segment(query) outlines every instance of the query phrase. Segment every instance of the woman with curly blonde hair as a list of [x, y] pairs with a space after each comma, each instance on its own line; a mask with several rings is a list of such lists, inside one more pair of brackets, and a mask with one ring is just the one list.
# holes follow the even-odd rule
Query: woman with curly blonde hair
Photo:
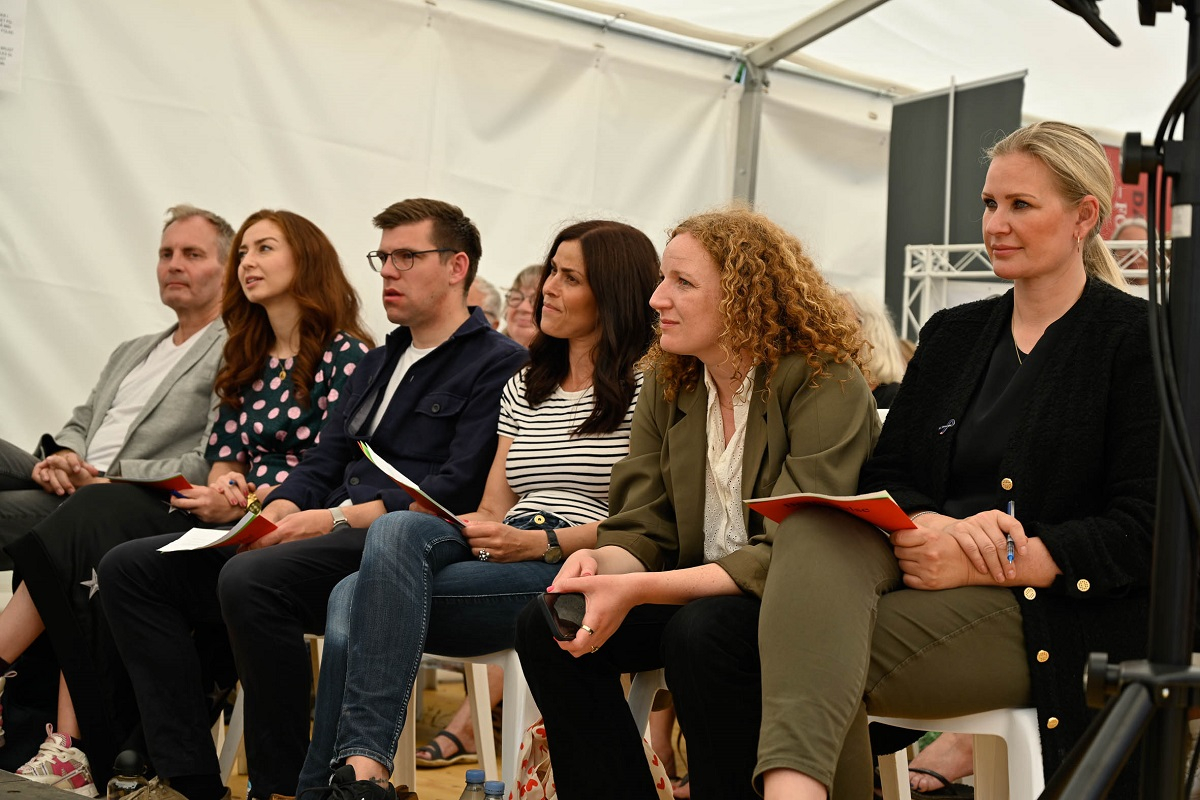
[[[747, 510], [744, 499], [803, 491], [849, 495], [879, 430], [875, 406], [859, 366], [861, 337], [845, 319], [840, 302], [797, 240], [761, 214], [736, 210], [695, 215], [676, 226], [663, 254], [660, 284], [649, 303], [659, 314], [659, 333], [644, 361], [646, 381], [634, 415], [630, 454], [613, 469], [609, 500], [613, 516], [600, 524], [596, 548], [576, 551], [567, 559], [548, 593], [582, 593], [586, 611], [573, 641], [554, 641], [536, 601], [525, 609], [518, 624], [517, 647], [527, 679], [545, 720], [559, 798], [658, 798], [637, 729], [622, 696], [620, 673], [664, 667], [688, 746], [692, 792], [695, 799], [751, 797], [756, 738], [731, 736], [729, 730], [758, 729], [754, 718], [760, 705], [757, 630], [758, 609], [776, 535], [804, 535], [789, 520], [779, 525]], [[746, 664], [747, 680], [715, 684], [712, 675]]]

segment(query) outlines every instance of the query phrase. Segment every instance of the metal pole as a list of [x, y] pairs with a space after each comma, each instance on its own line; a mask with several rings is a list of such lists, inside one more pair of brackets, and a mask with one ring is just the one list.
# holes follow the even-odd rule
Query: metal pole
[[949, 244], [953, 163], [954, 129], [954, 120], [956, 93], [956, 86], [955, 77], [951, 75], [948, 93], [947, 137], [946, 148], [946, 164], [943, 233], [943, 244]]
[[[1153, 593], [1151, 599], [1148, 659], [1152, 665], [1189, 665], [1191, 660], [1196, 587], [1194, 543], [1197, 532], [1189, 522], [1181, 485], [1183, 478], [1166, 445], [1160, 454], [1160, 473], [1152, 585], [1162, 590]], [[1171, 275], [1169, 322], [1185, 422], [1194, 452], [1200, 452], [1200, 371], [1195, 349], [1200, 340], [1200, 282], [1196, 273], [1195, 241], [1200, 234], [1200, 169], [1193, 160], [1186, 160], [1175, 188], [1175, 224], [1172, 231], [1173, 267]], [[1178, 697], [1163, 705], [1151, 724], [1144, 742], [1142, 798], [1181, 798], [1185, 791], [1180, 774], [1186, 747], [1186, 698]], [[1200, 149], [1200, 100], [1193, 100], [1184, 111], [1183, 143], [1192, 154]], [[1200, 24], [1195, 1], [1185, 4], [1189, 23], [1188, 73], [1200, 63]]]
[[758, 154], [760, 141], [763, 94], [767, 85], [765, 71], [751, 63], [743, 62], [743, 86], [744, 90], [739, 107], [733, 193], [734, 199], [744, 201], [753, 208], [756, 198]]

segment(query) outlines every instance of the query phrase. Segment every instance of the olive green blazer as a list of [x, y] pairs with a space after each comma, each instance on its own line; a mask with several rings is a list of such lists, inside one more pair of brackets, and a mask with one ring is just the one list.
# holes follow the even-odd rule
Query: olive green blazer
[[[795, 354], [782, 358], [768, 390], [764, 390], [765, 370], [756, 370], [745, 441], [743, 469], [743, 499], [806, 491], [835, 495], [855, 494], [861, 465], [869, 455], [881, 428], [872, 394], [859, 369], [852, 362], [826, 364], [831, 375], [812, 385], [810, 368], [803, 355]], [[652, 376], [647, 377], [634, 414], [629, 456], [614, 466], [608, 499], [614, 514], [599, 526], [598, 546], [620, 546], [636, 556], [649, 572], [690, 567], [704, 564], [704, 502], [707, 437], [706, 422], [707, 392], [703, 382], [693, 390], [680, 393], [674, 402], [665, 402]], [[748, 544], [718, 562], [745, 592], [761, 597], [777, 525], [744, 507]]]

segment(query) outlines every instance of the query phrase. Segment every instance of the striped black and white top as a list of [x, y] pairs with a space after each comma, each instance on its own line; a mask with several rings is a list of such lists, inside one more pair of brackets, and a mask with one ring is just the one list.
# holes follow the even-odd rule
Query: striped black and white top
[[608, 491], [612, 467], [628, 453], [633, 410], [642, 385], [642, 376], [638, 374], [637, 391], [621, 425], [612, 433], [578, 436], [572, 433], [591, 413], [594, 403], [592, 387], [572, 393], [559, 388], [538, 407], [530, 407], [525, 398], [525, 369], [509, 380], [502, 394], [498, 434], [513, 439], [506, 461], [506, 474], [510, 488], [520, 498], [507, 516], [535, 511], [550, 512], [579, 526], [608, 517]]

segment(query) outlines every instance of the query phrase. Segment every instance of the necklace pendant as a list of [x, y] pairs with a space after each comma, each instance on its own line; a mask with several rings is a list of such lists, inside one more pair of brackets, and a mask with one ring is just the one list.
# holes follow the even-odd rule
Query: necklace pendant
[[278, 376], [281, 380], [286, 378], [286, 368], [281, 368], [279, 373]]

